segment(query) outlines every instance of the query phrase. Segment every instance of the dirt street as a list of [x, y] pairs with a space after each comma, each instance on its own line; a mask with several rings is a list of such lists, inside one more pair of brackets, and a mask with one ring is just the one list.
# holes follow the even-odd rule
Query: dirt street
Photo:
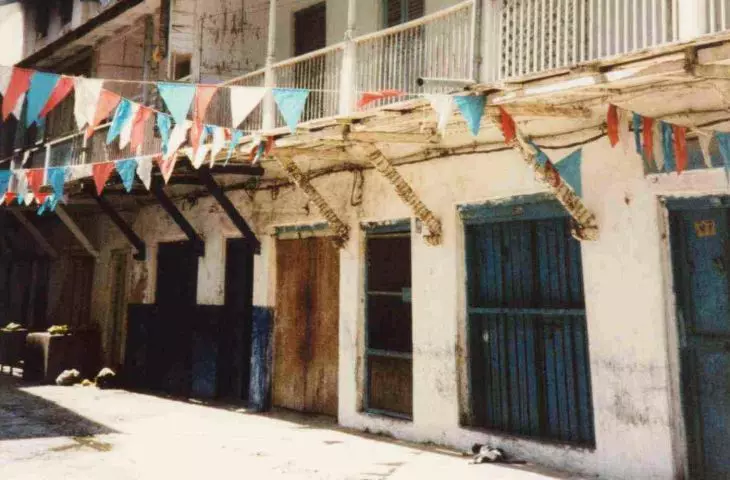
[[526, 466], [469, 465], [467, 458], [437, 448], [414, 445], [341, 429], [330, 420], [279, 412], [265, 415], [247, 413], [235, 407], [210, 406], [118, 390], [99, 390], [94, 387], [29, 386], [3, 373], [0, 377], [0, 477], [7, 480], [84, 479], [103, 480], [130, 479], [206, 479], [214, 475], [218, 478], [275, 479], [412, 479], [441, 478], [450, 479], [533, 480], [570, 477], [540, 473], [538, 468]]

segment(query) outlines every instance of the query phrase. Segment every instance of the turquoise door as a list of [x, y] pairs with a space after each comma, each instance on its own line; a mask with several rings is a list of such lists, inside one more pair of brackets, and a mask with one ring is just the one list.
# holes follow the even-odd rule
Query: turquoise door
[[682, 392], [690, 466], [690, 479], [730, 479], [730, 309], [728, 277], [729, 260], [728, 251], [728, 227], [730, 198], [707, 198], [699, 200], [673, 202], [669, 203], [675, 290], [677, 297], [677, 313], [681, 352]]

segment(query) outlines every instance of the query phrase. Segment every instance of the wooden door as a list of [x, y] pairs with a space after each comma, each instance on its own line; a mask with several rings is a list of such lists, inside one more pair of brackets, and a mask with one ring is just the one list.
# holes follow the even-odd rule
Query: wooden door
[[338, 343], [339, 302], [339, 253], [329, 238], [320, 237], [297, 240], [278, 240], [277, 245], [277, 289], [276, 316], [274, 330], [274, 362], [273, 405], [300, 411], [333, 415], [337, 414]]

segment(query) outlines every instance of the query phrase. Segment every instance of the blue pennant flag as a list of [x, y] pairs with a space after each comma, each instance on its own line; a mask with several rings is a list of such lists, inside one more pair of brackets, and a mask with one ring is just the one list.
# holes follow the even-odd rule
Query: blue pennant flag
[[53, 167], [48, 169], [47, 179], [48, 178], [47, 183], [53, 188], [54, 194], [59, 199], [63, 198], [64, 192], [64, 187], [69, 171], [69, 167]]
[[730, 182], [730, 133], [719, 132], [715, 132], [719, 150], [723, 158], [727, 181]]
[[166, 105], [176, 123], [182, 123], [186, 120], [192, 103], [196, 93], [196, 84], [171, 83], [161, 82], [157, 84], [158, 90]]
[[244, 136], [245, 132], [240, 130], [232, 130], [231, 136], [231, 140], [226, 160], [224, 165], [227, 165], [236, 147], [239, 143], [242, 137]]
[[662, 147], [664, 155], [664, 170], [668, 172], [676, 170], [676, 166], [673, 141], [673, 130], [672, 125], [665, 122], [661, 122]]
[[571, 186], [575, 192], [580, 197], [582, 197], [582, 178], [581, 174], [582, 156], [582, 149], [578, 149], [554, 165], [564, 182]]
[[280, 112], [291, 132], [295, 133], [302, 114], [304, 110], [306, 102], [310, 92], [305, 89], [290, 89], [274, 88], [273, 95]]
[[135, 178], [136, 171], [138, 163], [136, 159], [127, 159], [115, 162], [115, 167], [118, 173], [121, 178], [126, 191], [129, 193], [132, 190]]
[[632, 126], [634, 135], [636, 151], [639, 155], [642, 155], [641, 138], [641, 133], [643, 121], [642, 117], [638, 113], [633, 113], [632, 122]]
[[462, 115], [465, 119], [473, 136], [478, 135], [480, 128], [481, 120], [484, 110], [486, 97], [483, 95], [470, 96], [472, 95], [459, 95], [454, 96], [454, 100]]
[[163, 154], [167, 155], [168, 151], [168, 145], [170, 137], [171, 123], [171, 117], [163, 113], [157, 113], [156, 124], [157, 122], [157, 127], [160, 133], [161, 139], [162, 150]]
[[50, 195], [44, 202], [37, 211], [37, 215], [40, 216], [47, 212], [51, 212], [55, 211], [59, 201], [58, 195]]
[[12, 176], [12, 171], [8, 170], [0, 170], [0, 197], [2, 197], [7, 191], [9, 187], [10, 180]]
[[538, 164], [542, 167], [545, 167], [546, 164], [549, 159], [545, 153], [531, 140], [527, 141], [535, 150], [537, 154], [536, 155], [536, 160]]
[[201, 131], [200, 138], [200, 144], [204, 144], [209, 136], [212, 136], [214, 132], [215, 128], [215, 126], [209, 125], [206, 124]]
[[131, 101], [123, 97], [122, 99], [117, 107], [110, 127], [107, 136], [106, 143], [111, 144], [120, 134], [125, 125], [130, 121], [132, 121], [132, 105]]
[[27, 93], [26, 114], [26, 126], [29, 127], [38, 120], [40, 113], [46, 105], [60, 77], [58, 75], [42, 72], [35, 72], [31, 78], [29, 89]]

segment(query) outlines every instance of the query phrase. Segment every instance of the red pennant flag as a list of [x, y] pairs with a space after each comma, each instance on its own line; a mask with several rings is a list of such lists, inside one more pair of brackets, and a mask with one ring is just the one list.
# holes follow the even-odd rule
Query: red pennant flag
[[357, 108], [361, 108], [372, 102], [382, 99], [396, 97], [404, 95], [403, 91], [390, 89], [376, 92], [366, 92], [362, 95], [357, 104]]
[[43, 118], [67, 97], [74, 88], [74, 80], [69, 77], [61, 77], [55, 87], [45, 106], [40, 112], [39, 117]]
[[686, 134], [687, 128], [682, 126], [672, 125], [673, 133], [673, 139], [677, 170], [678, 174], [682, 173], [687, 167], [688, 158], [686, 142]]
[[169, 180], [171, 176], [174, 169], [175, 164], [177, 160], [177, 155], [173, 155], [164, 159], [163, 156], [154, 157], [158, 164], [164, 180], [166, 185]]
[[92, 124], [87, 128], [86, 135], [87, 140], [93, 135], [95, 127], [97, 127], [103, 120], [111, 115], [121, 100], [121, 98], [118, 94], [102, 89]]
[[9, 192], [5, 192], [4, 201], [5, 205], [10, 205], [17, 197], [16, 193], [7, 191]]
[[516, 125], [513, 118], [501, 107], [499, 107], [501, 125], [505, 140], [506, 143], [510, 143], [515, 139], [516, 133]]
[[650, 164], [653, 160], [654, 132], [654, 119], [646, 117], [642, 117], [643, 121], [642, 129], [643, 135], [643, 149], [644, 155], [646, 162]]
[[132, 130], [130, 143], [132, 151], [136, 152], [138, 147], [142, 146], [144, 139], [145, 127], [149, 119], [150, 119], [154, 112], [153, 110], [145, 106], [140, 106], [133, 120]]
[[14, 67], [10, 81], [2, 102], [2, 114], [3, 120], [7, 120], [8, 116], [13, 112], [20, 97], [27, 92], [30, 86], [30, 81], [34, 71], [25, 69]]
[[94, 181], [96, 186], [98, 195], [101, 195], [107, 181], [111, 174], [114, 169], [114, 162], [107, 162], [103, 163], [97, 163], [93, 164], [92, 169]]
[[201, 135], [204, 127], [202, 123], [195, 120], [192, 125], [189, 132], [190, 139], [190, 143], [193, 149], [193, 157], [196, 154], [200, 144]]
[[616, 105], [609, 105], [607, 117], [607, 132], [610, 143], [613, 148], [619, 143], [619, 126], [618, 111]]
[[43, 184], [44, 176], [44, 169], [29, 169], [24, 173], [26, 173], [27, 185], [30, 190], [36, 197], [40, 195], [40, 189]]
[[193, 124], [190, 131], [190, 140], [193, 150], [193, 155], [196, 155], [200, 143], [200, 139], [203, 129], [203, 121], [210, 103], [217, 90], [216, 86], [201, 85], [197, 87], [193, 111]]
[[39, 193], [34, 195], [36, 201], [38, 205], [43, 205], [43, 204], [50, 195], [49, 193]]

